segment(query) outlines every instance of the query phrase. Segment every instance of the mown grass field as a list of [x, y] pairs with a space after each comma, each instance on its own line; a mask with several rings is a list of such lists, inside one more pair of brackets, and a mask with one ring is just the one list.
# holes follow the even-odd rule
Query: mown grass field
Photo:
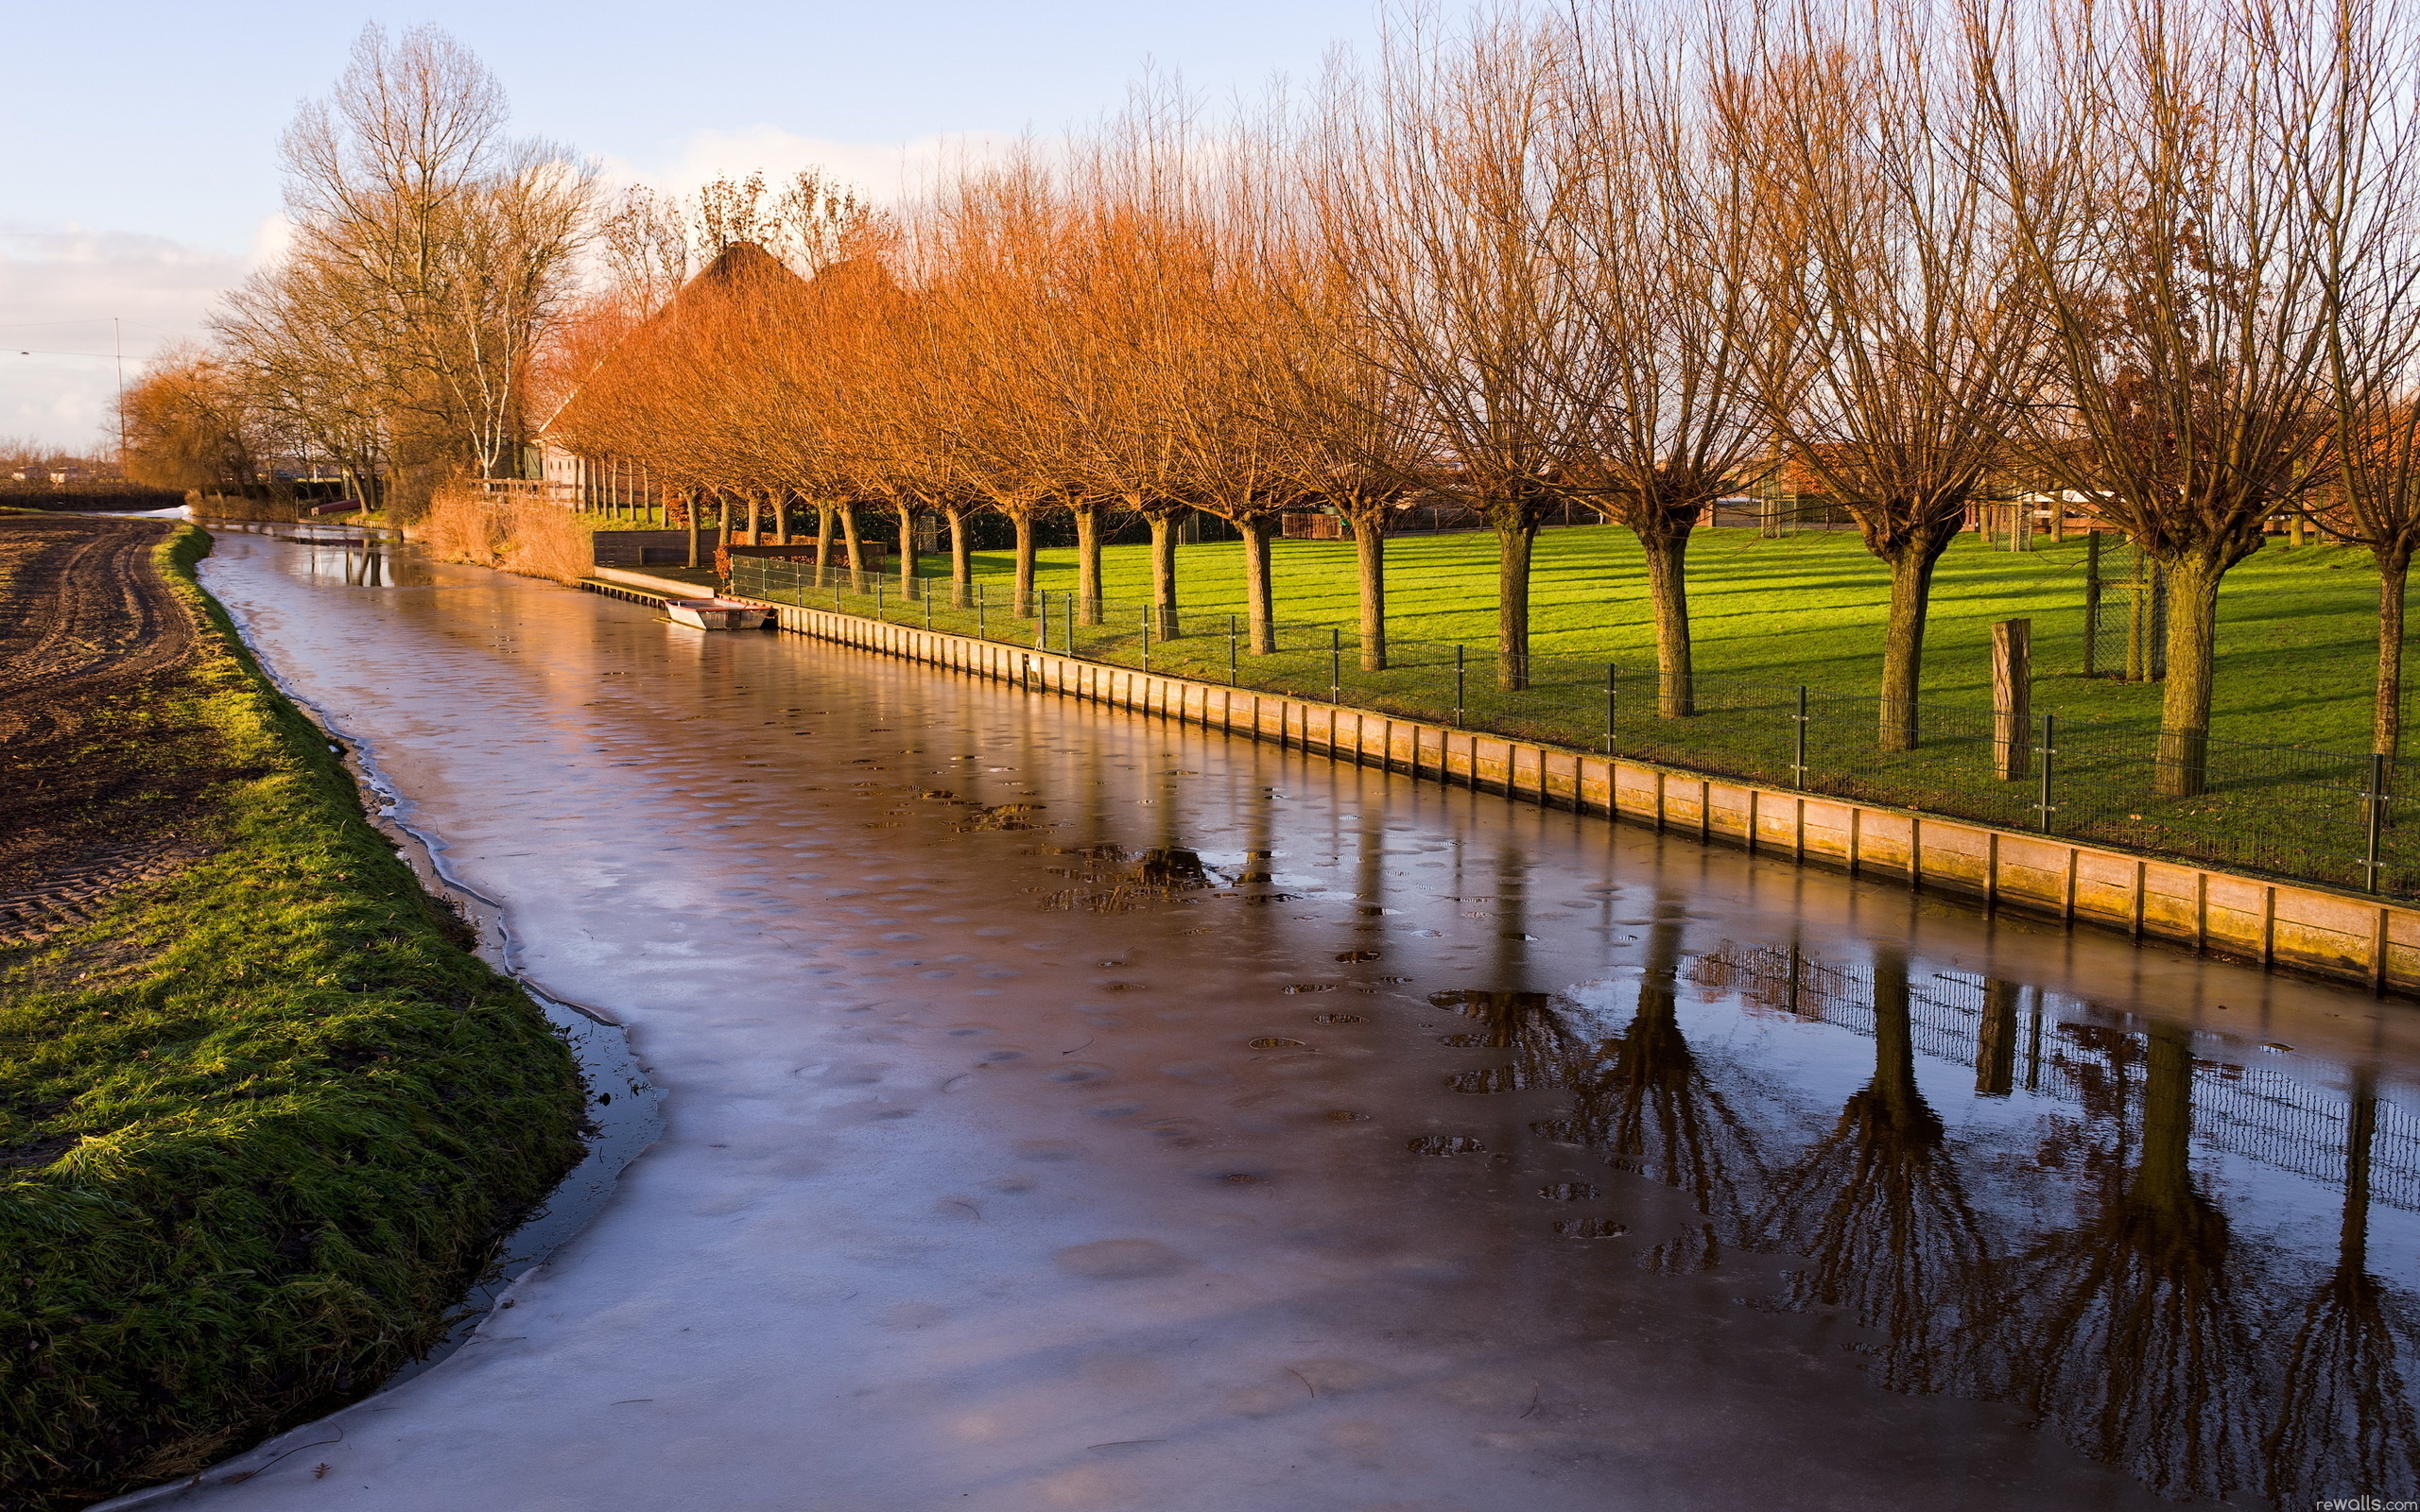
[[[2277, 539], [2230, 573], [2223, 590], [2214, 734], [2221, 739], [2362, 752], [2369, 747], [2377, 577], [2365, 551], [2343, 547], [2286, 548]], [[1701, 673], [1867, 692], [1877, 684], [1888, 578], [1852, 533], [1764, 538], [1747, 529], [1701, 530], [1689, 558], [1698, 665]], [[1988, 705], [1990, 626], [2010, 617], [2032, 619], [2038, 712], [2111, 720], [2155, 722], [2159, 687], [2081, 678], [2084, 547], [2080, 539], [2021, 554], [1993, 550], [1963, 535], [1944, 558], [1936, 577], [1925, 678], [1927, 697], [1968, 707]], [[1536, 551], [1533, 601], [1535, 652], [1599, 659], [1643, 674], [1653, 666], [1641, 555], [1629, 532], [1609, 526], [1543, 531]], [[1493, 646], [1495, 556], [1492, 534], [1392, 538], [1388, 545], [1391, 633], [1398, 637]], [[1351, 541], [1288, 541], [1275, 546], [1273, 574], [1281, 621], [1350, 629], [1357, 618]], [[1187, 607], [1217, 616], [1243, 611], [1240, 544], [1226, 542], [1180, 547], [1180, 596]], [[1113, 546], [1104, 554], [1109, 599], [1139, 603], [1147, 598], [1147, 547]], [[1076, 587], [1074, 551], [1043, 552], [1038, 585], [1057, 593]], [[995, 594], [1013, 568], [1009, 553], [977, 553], [977, 570]], [[2112, 541], [2104, 546], [2104, 574], [2122, 573], [2123, 554]], [[946, 571], [945, 558], [925, 557], [925, 572]], [[2113, 594], [2110, 623], [2123, 612]]]
[[131, 842], [165, 830], [194, 859], [105, 899], [77, 926], [0, 950], [0, 1508], [62, 1508], [189, 1471], [254, 1438], [362, 1393], [440, 1337], [460, 1295], [490, 1263], [495, 1239], [578, 1159], [584, 1095], [572, 1057], [527, 998], [468, 953], [460, 924], [435, 903], [361, 813], [353, 784], [312, 726], [269, 689], [189, 572], [207, 537], [187, 528], [158, 555], [175, 594], [200, 624], [198, 651], [179, 668], [112, 693], [80, 731], [73, 760], [124, 767], [108, 801], [116, 830]]

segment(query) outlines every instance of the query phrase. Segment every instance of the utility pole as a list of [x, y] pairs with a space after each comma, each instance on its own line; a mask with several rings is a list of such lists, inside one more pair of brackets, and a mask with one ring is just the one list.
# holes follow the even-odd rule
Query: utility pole
[[112, 320], [114, 355], [117, 384], [119, 445], [118, 461], [122, 475], [126, 463], [126, 421], [123, 405], [124, 394], [123, 351], [121, 318], [113, 316]]

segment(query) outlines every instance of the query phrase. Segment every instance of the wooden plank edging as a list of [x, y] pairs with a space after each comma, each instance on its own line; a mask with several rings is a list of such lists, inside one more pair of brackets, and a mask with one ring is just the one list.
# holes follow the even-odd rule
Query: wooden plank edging
[[[1338, 760], [1664, 830], [1684, 821], [1702, 840], [1789, 850], [1791, 860], [1901, 878], [1911, 885], [2073, 923], [2081, 922], [2396, 993], [2420, 992], [2420, 909], [2339, 889], [2207, 867], [1917, 811], [1774, 787], [1649, 763], [1407, 719], [1393, 714], [1261, 693], [820, 610], [771, 604], [782, 629], [1070, 696], [1285, 745]], [[640, 587], [639, 574], [614, 573], [615, 579]]]

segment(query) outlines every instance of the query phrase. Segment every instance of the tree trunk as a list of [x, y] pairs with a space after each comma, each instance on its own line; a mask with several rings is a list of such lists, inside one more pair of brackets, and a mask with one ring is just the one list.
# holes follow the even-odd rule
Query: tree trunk
[[734, 541], [734, 522], [729, 494], [717, 492], [716, 496], [716, 513], [718, 547], [727, 549]]
[[698, 497], [693, 493], [684, 496], [683, 509], [687, 534], [687, 567], [692, 570], [699, 568], [701, 547], [700, 508]]
[[1929, 587], [1938, 555], [1912, 546], [1889, 562], [1892, 576], [1879, 704], [1879, 750], [1893, 752], [1915, 750], [1919, 743], [1919, 706], [1924, 639], [1928, 610]]
[[1906, 949], [1896, 944], [1876, 944], [1873, 958], [1876, 1071], [1871, 1086], [1876, 1108], [1896, 1136], [1922, 1136], [1928, 1125], [1937, 1127], [1937, 1120], [1922, 1097], [1916, 1078], [1916, 1056], [1913, 1043], [1910, 981]]
[[1022, 618], [1032, 618], [1034, 613], [1035, 549], [1032, 512], [1028, 509], [1020, 511], [1011, 516], [1015, 533], [1013, 592], [1016, 614]]
[[865, 571], [856, 505], [854, 500], [842, 502], [838, 507], [843, 534], [844, 566], [853, 575], [852, 591], [862, 591], [863, 583], [855, 579]]
[[1520, 691], [1529, 687], [1530, 566], [1536, 526], [1526, 522], [1517, 525], [1498, 525], [1499, 557], [1498, 686], [1505, 691]]
[[2379, 556], [2380, 582], [2378, 644], [2374, 711], [2374, 751], [2387, 756], [2390, 778], [2399, 752], [2400, 724], [2400, 689], [2407, 585], [2410, 562], [2409, 552], [2394, 552]]
[[1151, 596], [1155, 624], [1154, 635], [1160, 642], [1174, 639], [1181, 633], [1179, 617], [1174, 518], [1164, 512], [1150, 514]]
[[1659, 718], [1674, 719], [1691, 717], [1695, 713], [1693, 656], [1685, 560], [1690, 538], [1685, 527], [1675, 532], [1638, 535], [1645, 559], [1656, 643]]
[[901, 595], [904, 601], [914, 597], [917, 559], [915, 545], [915, 513], [912, 507], [903, 505], [897, 511], [901, 559], [900, 564]]
[[2190, 1165], [2193, 1058], [2190, 1036], [2173, 1025], [2154, 1025], [2146, 1036], [2139, 1160], [2129, 1195], [2166, 1215], [2189, 1218], [2199, 1205], [2193, 1189]]
[[1265, 517], [1252, 516], [1236, 522], [1243, 537], [1250, 651], [1255, 655], [1270, 654], [1276, 650], [1270, 558], [1270, 524]]
[[786, 545], [790, 543], [790, 500], [786, 491], [776, 490], [769, 493], [773, 519], [774, 532], [774, 544]]
[[818, 587], [822, 585], [824, 573], [830, 564], [835, 511], [829, 504], [818, 502], [818, 520], [815, 561]]
[[945, 511], [950, 533], [951, 567], [954, 608], [964, 609], [972, 605], [971, 542], [967, 509], [963, 507], [950, 507]]
[[1103, 607], [1100, 506], [1091, 501], [1079, 501], [1069, 506], [1077, 529], [1079, 579], [1078, 591], [1079, 611], [1078, 623], [1086, 626], [1097, 626], [1102, 623]]
[[2165, 564], [2164, 577], [2168, 588], [2168, 634], [2156, 792], [2163, 797], [2188, 797], [2200, 795], [2207, 786], [2208, 725], [2213, 691], [2217, 593], [2226, 567], [2212, 558], [2188, 556]]
[[1360, 666], [1363, 671], [1375, 672], [1387, 668], [1385, 551], [1385, 530], [1382, 518], [1364, 514], [1351, 519], [1355, 541], [1359, 615]]

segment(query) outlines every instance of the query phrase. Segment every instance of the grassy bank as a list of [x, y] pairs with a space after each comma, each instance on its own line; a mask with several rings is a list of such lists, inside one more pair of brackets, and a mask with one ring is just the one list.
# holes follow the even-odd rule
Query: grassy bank
[[[204, 630], [188, 664], [126, 694], [90, 730], [79, 761], [129, 763], [118, 830], [132, 837], [167, 823], [191, 864], [113, 896], [83, 925], [0, 953], [0, 1508], [63, 1507], [175, 1475], [364, 1391], [441, 1335], [448, 1308], [488, 1262], [494, 1238], [577, 1159], [582, 1097], [571, 1057], [527, 998], [465, 951], [461, 931], [363, 818], [351, 782], [309, 724], [268, 687], [190, 574], [208, 538], [185, 529], [160, 551], [160, 568]], [[149, 816], [142, 780], [173, 768], [210, 779], [171, 821]]]
[[[2276, 539], [2228, 575], [2221, 593], [2215, 734], [2223, 739], [2368, 750], [2377, 576], [2365, 552], [2338, 546], [2287, 550]], [[1750, 529], [1699, 531], [1689, 558], [1698, 668], [1703, 673], [1870, 692], [1878, 683], [1888, 576], [1851, 533], [1762, 539]], [[2081, 679], [2084, 547], [2079, 540], [2028, 553], [1996, 552], [1962, 535], [1939, 566], [1929, 624], [1926, 696], [1955, 703], [1988, 706], [1990, 625], [2022, 616], [2033, 620], [2037, 710], [2067, 716], [2156, 721], [2159, 687]], [[1533, 593], [1536, 653], [1595, 658], [1642, 672], [1652, 667], [1652, 639], [1640, 551], [1630, 532], [1607, 526], [1545, 530], [1538, 540]], [[1488, 533], [1394, 538], [1388, 542], [1391, 632], [1400, 637], [1493, 646], [1496, 547]], [[1273, 570], [1280, 620], [1351, 630], [1357, 619], [1352, 542], [1293, 541], [1276, 546]], [[1180, 547], [1181, 600], [1207, 615], [1241, 614], [1245, 601], [1238, 542]], [[1108, 598], [1139, 602], [1149, 597], [1147, 547], [1117, 545], [1105, 551]], [[1073, 550], [1043, 552], [1038, 584], [1056, 593], [1077, 587]], [[977, 571], [1000, 593], [1013, 562], [1005, 552], [977, 554]], [[946, 558], [925, 557], [925, 571], [946, 571]], [[2103, 571], [2121, 571], [2114, 545]]]

